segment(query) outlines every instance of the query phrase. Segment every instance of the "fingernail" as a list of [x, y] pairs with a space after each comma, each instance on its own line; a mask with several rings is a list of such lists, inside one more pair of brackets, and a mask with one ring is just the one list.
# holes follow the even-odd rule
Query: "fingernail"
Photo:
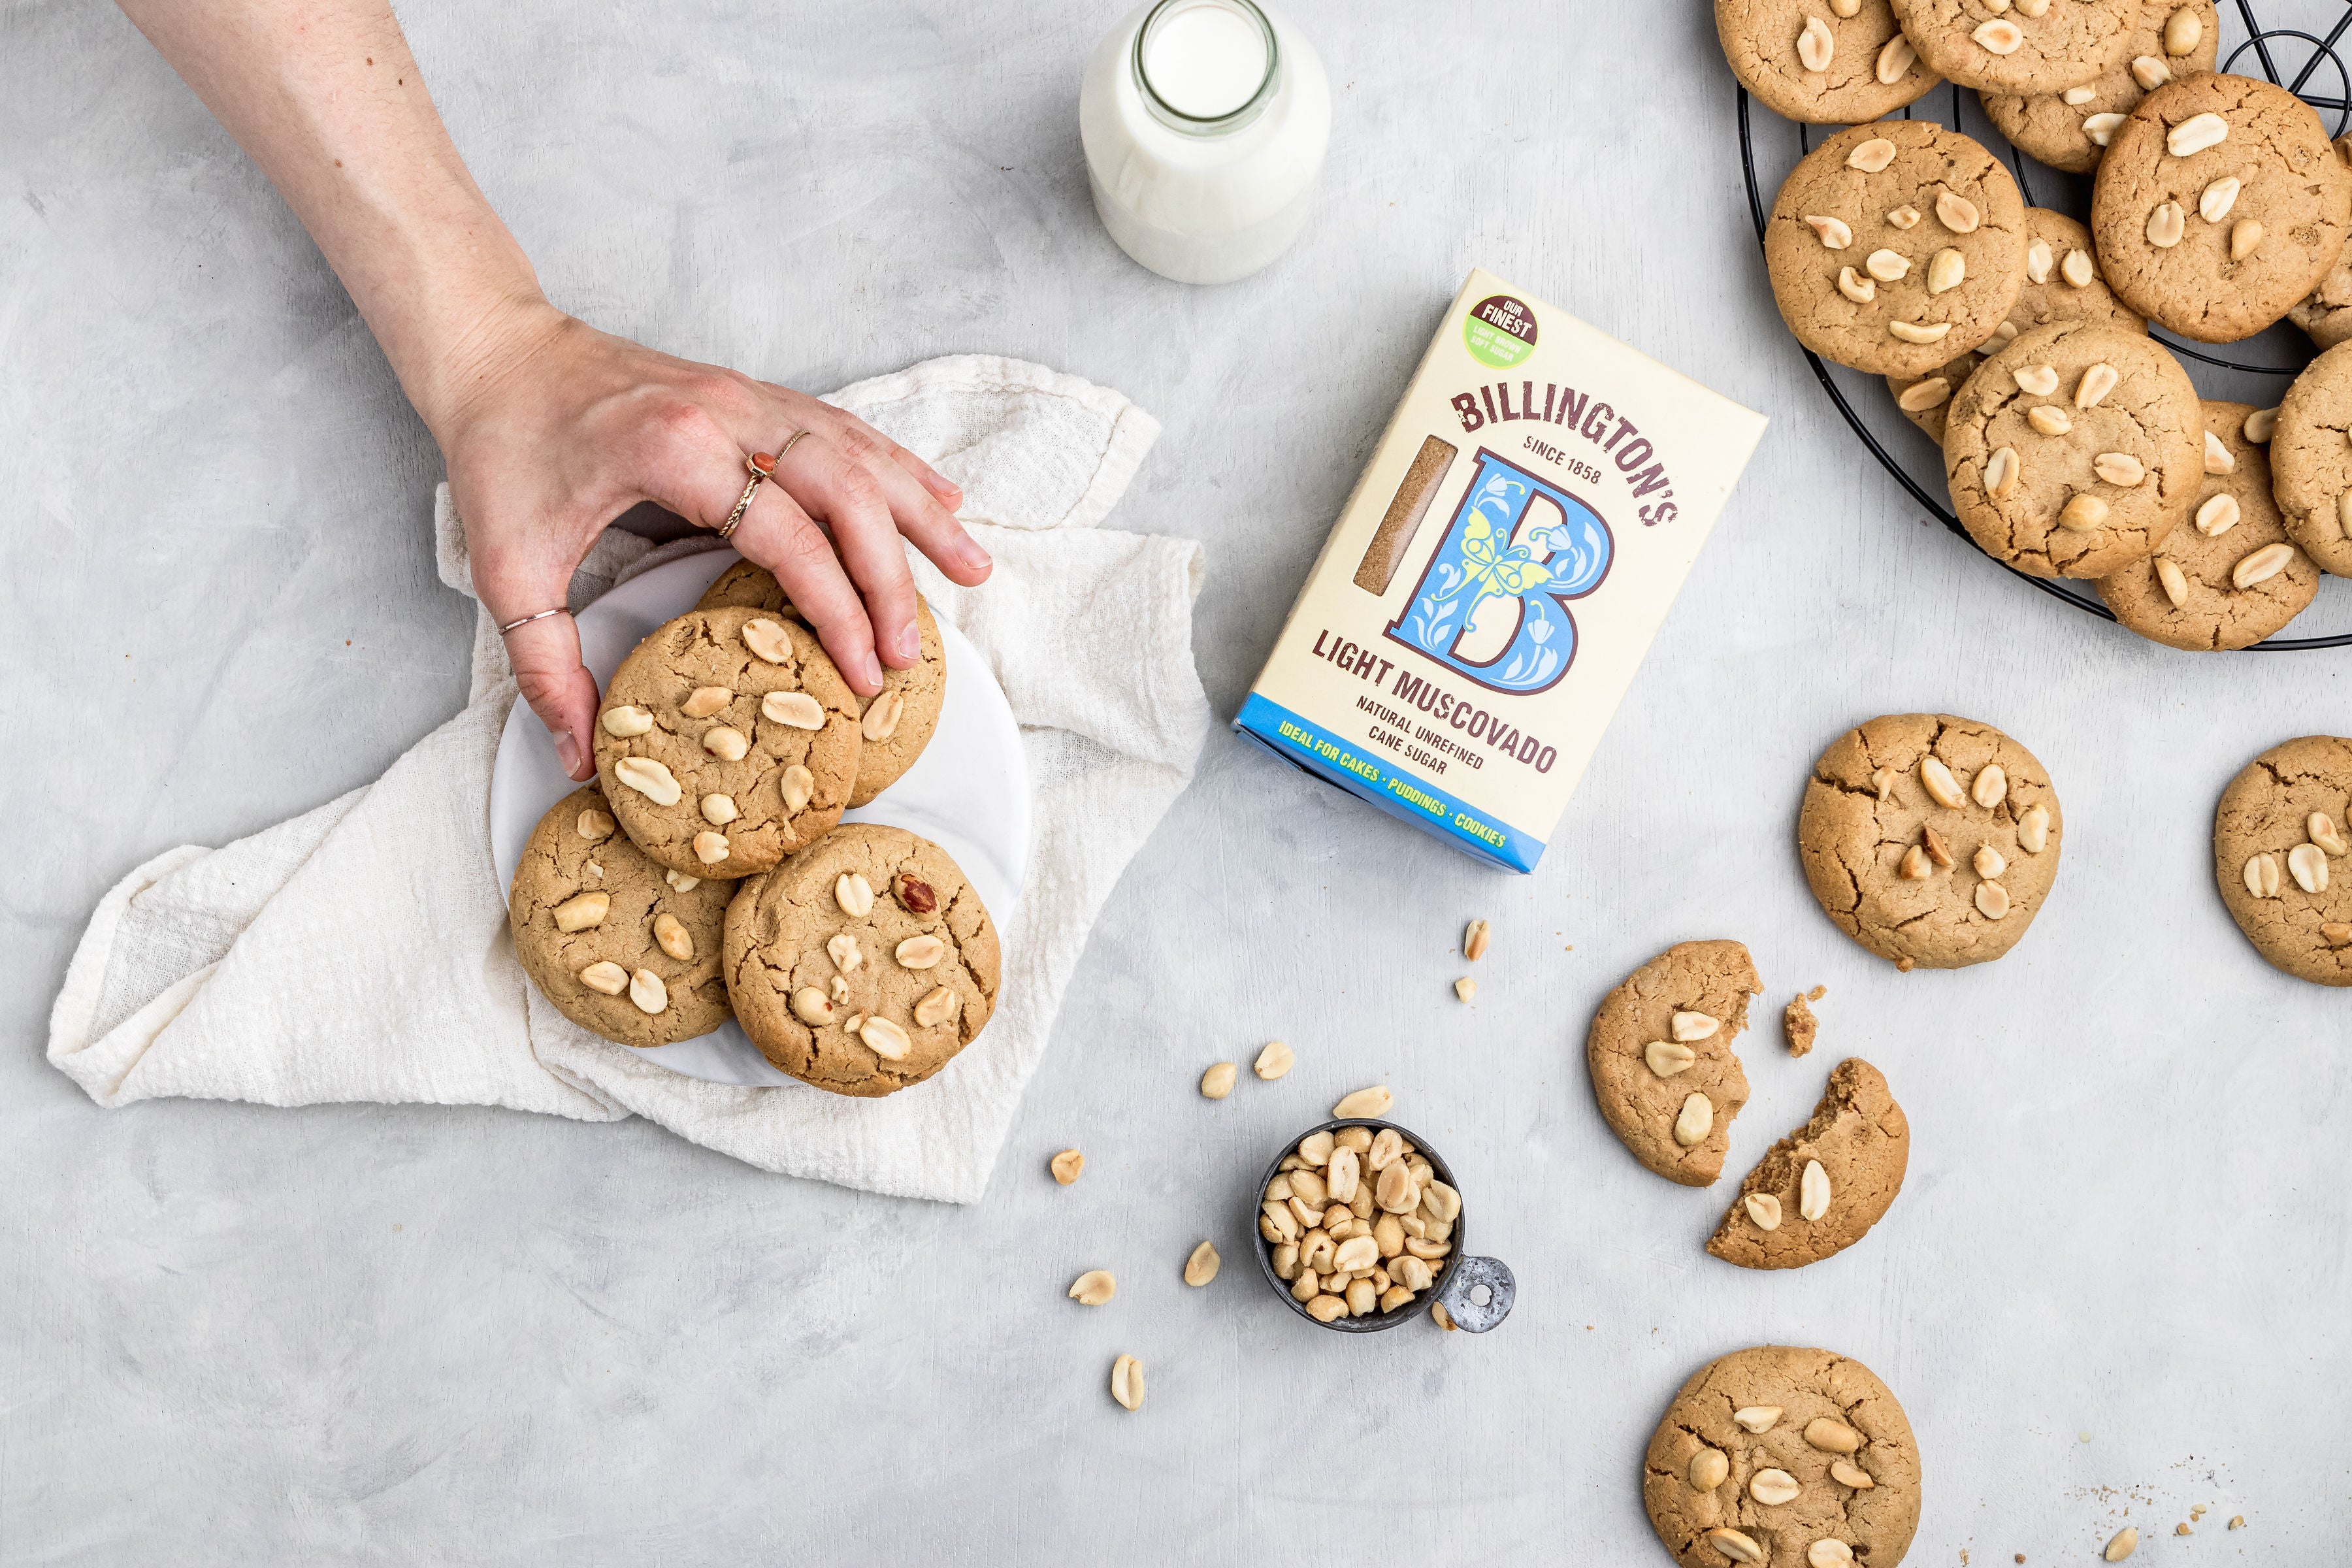
[[882, 680], [881, 668], [877, 658], [871, 652], [861, 656], [859, 662], [863, 680], [868, 686], [878, 690]]
[[901, 657], [911, 663], [919, 658], [920, 649], [919, 631], [917, 626], [911, 623], [903, 629], [898, 637], [898, 647]]
[[968, 535], [961, 539], [959, 551], [960, 559], [968, 569], [980, 570], [991, 567], [993, 562], [988, 552]]
[[568, 776], [577, 779], [583, 776], [581, 771], [581, 750], [572, 731], [566, 730], [555, 732], [554, 741], [560, 763]]
[[934, 471], [926, 474], [924, 481], [929, 489], [944, 501], [952, 501], [960, 499], [962, 493], [961, 488], [953, 481]]

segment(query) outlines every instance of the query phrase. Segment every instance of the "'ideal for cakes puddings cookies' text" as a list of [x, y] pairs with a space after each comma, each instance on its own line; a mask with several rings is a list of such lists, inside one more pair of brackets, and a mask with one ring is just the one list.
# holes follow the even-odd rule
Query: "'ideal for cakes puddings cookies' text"
[[1658, 626], [1762, 432], [1766, 421], [1482, 270], [1475, 271], [1445, 317], [1331, 534], [1234, 726], [1286, 760], [1472, 853], [1519, 871], [1531, 870]]

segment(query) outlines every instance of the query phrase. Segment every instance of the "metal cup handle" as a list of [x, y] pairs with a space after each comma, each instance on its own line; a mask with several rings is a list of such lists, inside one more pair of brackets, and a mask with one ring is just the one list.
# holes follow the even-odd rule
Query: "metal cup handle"
[[[1438, 1291], [1436, 1299], [1458, 1329], [1474, 1333], [1485, 1332], [1500, 1324], [1508, 1314], [1516, 1299], [1516, 1280], [1508, 1266], [1499, 1259], [1486, 1257], [1464, 1257], [1448, 1272], [1448, 1282]], [[1483, 1305], [1473, 1300], [1474, 1292], [1483, 1285], [1487, 1297]]]

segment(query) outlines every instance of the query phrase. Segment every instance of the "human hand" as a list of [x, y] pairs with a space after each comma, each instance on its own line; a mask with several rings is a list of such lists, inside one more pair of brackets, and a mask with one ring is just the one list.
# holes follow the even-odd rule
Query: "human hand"
[[[961, 489], [856, 417], [799, 393], [718, 367], [684, 361], [594, 330], [537, 301], [481, 332], [449, 374], [450, 405], [425, 412], [446, 461], [453, 498], [466, 530], [476, 593], [498, 625], [565, 605], [571, 576], [605, 525], [643, 500], [709, 529], [722, 525], [743, 493], [749, 453], [778, 453], [794, 431], [808, 430], [758, 490], [730, 541], [746, 557], [771, 569], [856, 691], [868, 698], [881, 688], [881, 664], [906, 668], [919, 658], [915, 589], [900, 542], [903, 535], [958, 584], [984, 582], [992, 562], [953, 518]], [[583, 781], [593, 773], [592, 730], [600, 699], [568, 615], [519, 626], [505, 638], [521, 695], [550, 731], [569, 776]]]

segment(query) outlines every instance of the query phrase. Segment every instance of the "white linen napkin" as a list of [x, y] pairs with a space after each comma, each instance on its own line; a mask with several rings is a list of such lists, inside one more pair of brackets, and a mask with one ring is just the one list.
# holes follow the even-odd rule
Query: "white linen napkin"
[[[1098, 529], [1158, 434], [1158, 422], [1117, 393], [1032, 363], [959, 355], [851, 385], [827, 400], [856, 413], [964, 486], [963, 519], [997, 563], [984, 587], [961, 590], [912, 557], [921, 592], [982, 651], [1020, 722], [1035, 802], [1024, 898], [1007, 931], [998, 1008], [981, 1037], [929, 1082], [878, 1100], [848, 1100], [803, 1087], [743, 1088], [690, 1080], [572, 1025], [535, 995], [514, 956], [488, 838], [487, 795], [498, 742], [517, 691], [502, 645], [486, 615], [478, 616], [470, 704], [368, 785], [223, 849], [179, 847], [140, 866], [105, 895], [80, 942], [52, 1013], [47, 1058], [104, 1108], [169, 1095], [290, 1105], [352, 1101], [489, 1104], [601, 1121], [638, 1115], [758, 1167], [888, 1194], [970, 1203], [980, 1196], [1096, 917], [1121, 871], [1189, 780], [1210, 720], [1191, 650], [1192, 611], [1203, 565], [1198, 542]], [[572, 582], [574, 610], [646, 564], [718, 542], [705, 536], [665, 547], [609, 529]], [[442, 580], [470, 595], [465, 542], [443, 486], [435, 520]]]

